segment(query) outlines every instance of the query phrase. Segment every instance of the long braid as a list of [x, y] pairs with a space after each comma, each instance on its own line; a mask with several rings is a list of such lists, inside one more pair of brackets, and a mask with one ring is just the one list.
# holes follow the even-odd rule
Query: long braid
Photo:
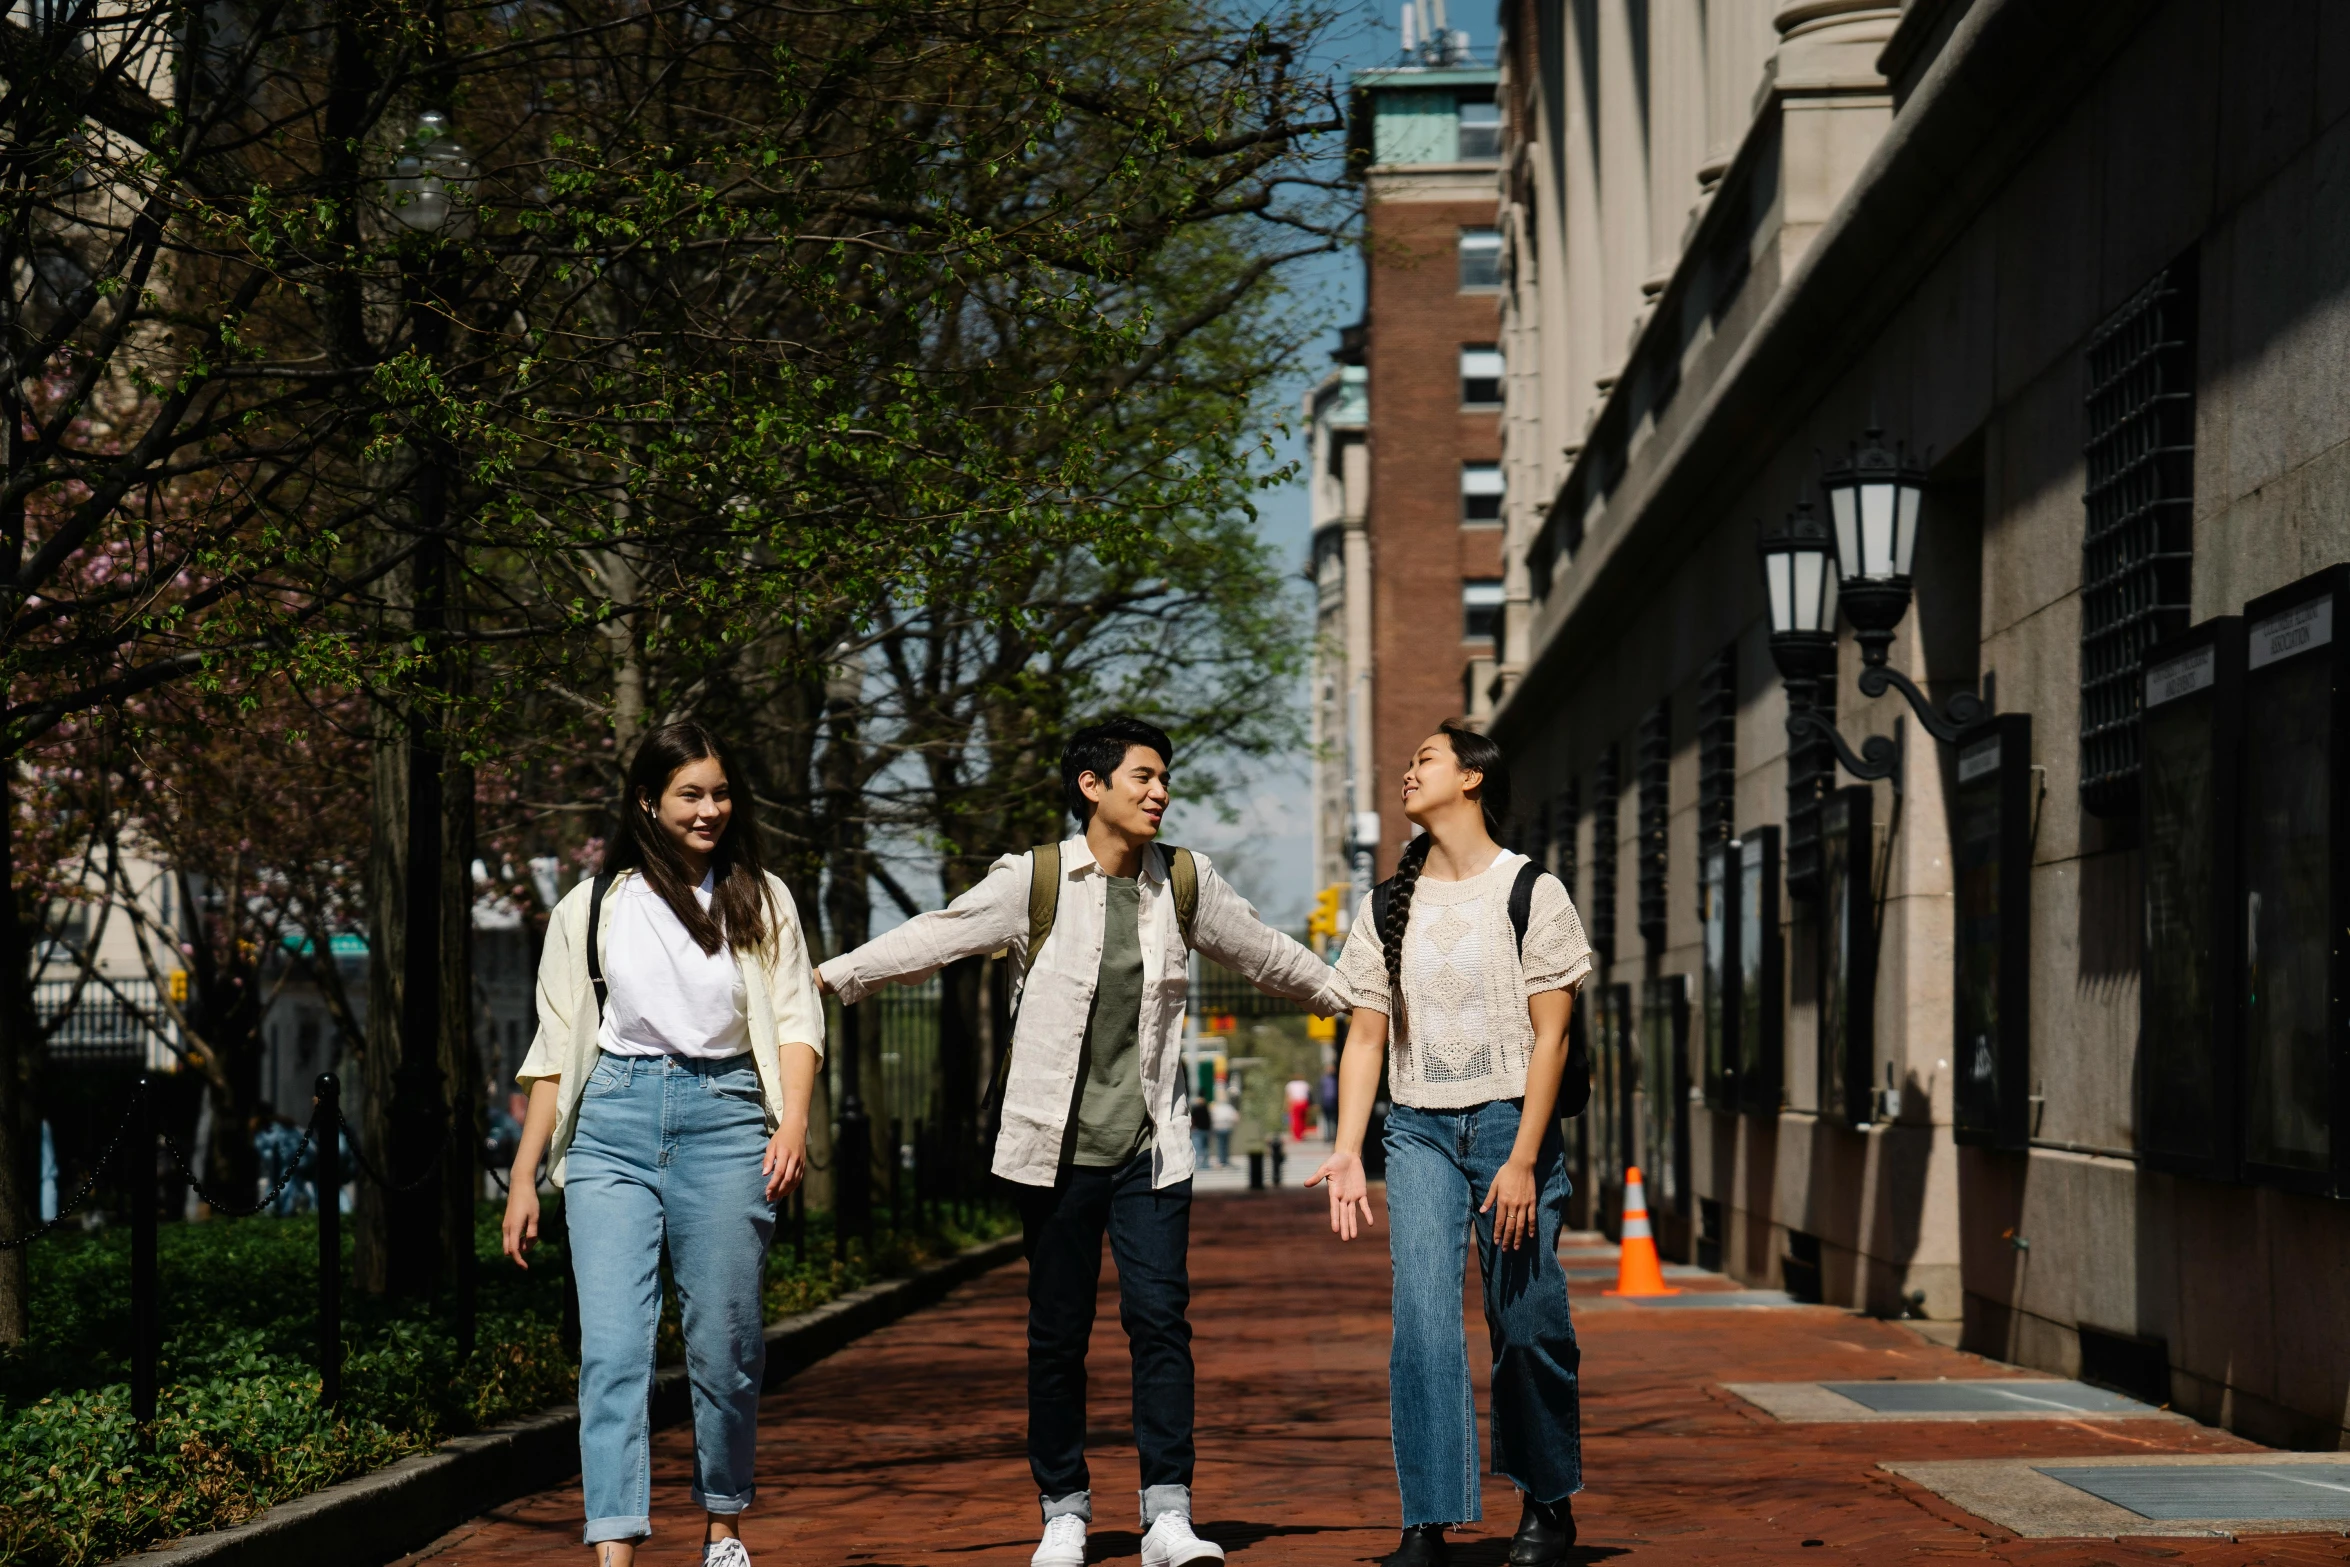
[[1406, 846], [1399, 859], [1388, 904], [1378, 930], [1389, 986], [1389, 1004], [1392, 1037], [1400, 1037], [1400, 1021], [1403, 1001], [1401, 977], [1403, 947], [1416, 885], [1433, 843], [1433, 837], [1423, 833]]

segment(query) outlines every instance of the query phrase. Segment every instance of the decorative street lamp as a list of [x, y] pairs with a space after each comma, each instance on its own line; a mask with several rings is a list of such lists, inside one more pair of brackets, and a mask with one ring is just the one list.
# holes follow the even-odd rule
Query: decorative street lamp
[[1828, 740], [1845, 770], [1861, 780], [1890, 779], [1900, 788], [1903, 746], [1899, 738], [1870, 737], [1857, 756], [1834, 727], [1816, 712], [1818, 683], [1835, 676], [1835, 612], [1851, 623], [1863, 657], [1858, 689], [1871, 699], [1899, 689], [1927, 733], [1948, 744], [1986, 712], [1973, 692], [1957, 692], [1940, 711], [1914, 682], [1889, 664], [1890, 644], [1911, 603], [1913, 561], [1927, 474], [1900, 445], [1887, 450], [1881, 430], [1872, 426], [1846, 458], [1821, 476], [1835, 530], [1832, 544], [1806, 501], [1778, 527], [1764, 531], [1759, 545], [1771, 618], [1771, 646], [1789, 697], [1788, 730], [1798, 740], [1807, 734]]
[[452, 218], [461, 218], [477, 173], [474, 165], [452, 132], [446, 113], [427, 109], [419, 114], [416, 127], [385, 182], [393, 216], [405, 226], [423, 233], [436, 233], [449, 225]]

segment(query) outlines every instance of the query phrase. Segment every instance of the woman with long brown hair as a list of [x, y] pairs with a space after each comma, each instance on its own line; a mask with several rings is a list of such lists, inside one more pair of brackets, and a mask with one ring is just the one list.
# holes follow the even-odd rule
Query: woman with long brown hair
[[706, 1511], [704, 1561], [712, 1567], [749, 1567], [735, 1523], [752, 1498], [756, 1413], [765, 1370], [761, 1278], [777, 1200], [803, 1178], [810, 1098], [825, 1033], [797, 911], [783, 881], [762, 869], [749, 789], [716, 736], [698, 724], [678, 723], [648, 734], [629, 768], [620, 826], [601, 873], [566, 894], [551, 916], [538, 979], [539, 1030], [518, 1077], [530, 1097], [504, 1217], [504, 1250], [520, 1265], [538, 1230], [537, 1166], [544, 1152], [561, 1187], [581, 1311], [580, 1415], [586, 1539], [602, 1567], [627, 1567], [651, 1528], [649, 1412], [664, 1244], [680, 1300], [695, 1434], [694, 1500]]

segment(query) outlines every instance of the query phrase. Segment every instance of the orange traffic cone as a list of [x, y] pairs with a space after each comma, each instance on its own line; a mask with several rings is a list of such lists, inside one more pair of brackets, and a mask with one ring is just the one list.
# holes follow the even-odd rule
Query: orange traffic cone
[[1619, 1296], [1674, 1296], [1682, 1291], [1666, 1286], [1645, 1205], [1645, 1196], [1640, 1169], [1627, 1167], [1619, 1256], [1619, 1284], [1604, 1293]]

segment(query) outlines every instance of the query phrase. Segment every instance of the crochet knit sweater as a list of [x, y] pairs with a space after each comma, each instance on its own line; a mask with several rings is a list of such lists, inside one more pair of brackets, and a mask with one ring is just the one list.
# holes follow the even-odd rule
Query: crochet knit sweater
[[1509, 920], [1508, 896], [1525, 856], [1504, 850], [1487, 870], [1462, 882], [1418, 878], [1404, 938], [1401, 1017], [1392, 1004], [1372, 899], [1365, 898], [1337, 966], [1358, 1007], [1391, 1016], [1389, 1082], [1394, 1102], [1424, 1110], [1456, 1109], [1522, 1096], [1535, 1036], [1526, 1003], [1536, 993], [1579, 986], [1592, 968], [1592, 953], [1570, 898], [1558, 879], [1546, 873], [1536, 879], [1522, 954]]

